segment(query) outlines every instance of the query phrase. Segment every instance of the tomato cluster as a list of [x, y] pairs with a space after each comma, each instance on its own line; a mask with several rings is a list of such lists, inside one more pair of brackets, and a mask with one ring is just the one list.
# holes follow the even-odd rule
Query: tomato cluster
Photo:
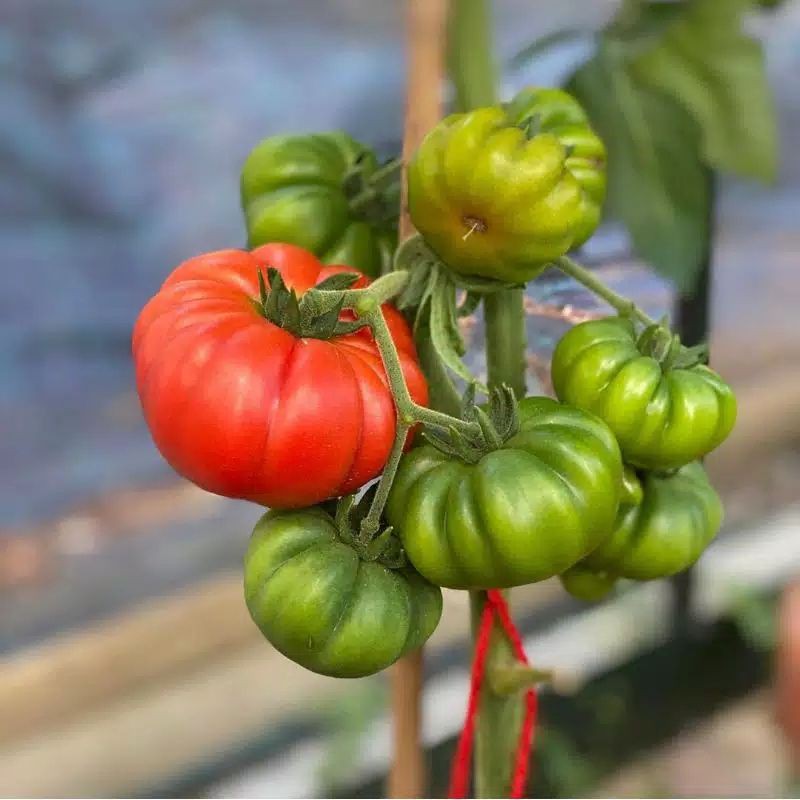
[[[407, 287], [401, 307], [415, 317], [415, 332], [437, 344], [437, 324], [457, 318], [454, 287], [460, 281], [473, 293], [525, 282], [589, 237], [598, 223], [605, 189], [604, 148], [575, 99], [556, 89], [526, 89], [507, 104], [448, 117], [426, 137], [408, 167], [408, 206], [423, 243], [413, 271], [369, 279], [386, 272], [393, 249], [394, 223], [364, 212], [383, 201], [376, 176], [386, 175], [371, 152], [342, 133], [265, 139], [249, 156], [242, 172], [242, 197], [251, 248], [204, 254], [179, 265], [141, 312], [132, 337], [137, 385], [146, 421], [159, 450], [176, 471], [209, 491], [271, 507], [256, 525], [245, 558], [245, 597], [250, 614], [267, 639], [291, 660], [322, 674], [352, 678], [381, 670], [426, 641], [438, 624], [442, 605], [441, 589], [508, 588], [557, 576], [572, 595], [594, 601], [610, 591], [618, 579], [649, 580], [674, 574], [693, 564], [721, 525], [722, 508], [699, 460], [728, 437], [736, 417], [736, 399], [727, 384], [669, 332], [631, 313], [574, 326], [557, 344], [551, 365], [556, 398], [515, 396], [503, 387], [481, 406], [468, 391], [461, 418], [427, 409], [428, 391], [408, 320], [384, 299]], [[354, 495], [382, 474], [358, 501]], [[411, 439], [423, 426], [427, 441]]]

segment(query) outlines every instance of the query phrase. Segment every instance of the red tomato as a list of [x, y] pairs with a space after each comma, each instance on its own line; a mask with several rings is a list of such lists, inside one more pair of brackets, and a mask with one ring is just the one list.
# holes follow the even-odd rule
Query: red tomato
[[[336, 272], [358, 272], [346, 266], [324, 266], [312, 253], [289, 244], [267, 244], [253, 251], [225, 250], [198, 256], [179, 265], [139, 315], [132, 338], [138, 390], [145, 417], [159, 451], [175, 470], [206, 490], [225, 496], [250, 500], [277, 508], [302, 507], [354, 491], [383, 471], [395, 433], [396, 413], [379, 352], [368, 329], [330, 339], [298, 338], [265, 319], [256, 310], [259, 268], [275, 267], [288, 285], [300, 294]], [[412, 397], [420, 404], [427, 403], [427, 385], [419, 366], [410, 329], [398, 311], [387, 304], [383, 307]], [[362, 275], [355, 288], [369, 285]]]

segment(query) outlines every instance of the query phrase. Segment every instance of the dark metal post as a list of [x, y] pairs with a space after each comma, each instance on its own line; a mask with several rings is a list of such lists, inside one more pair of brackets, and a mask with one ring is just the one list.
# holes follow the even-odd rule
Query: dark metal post
[[[682, 295], [677, 298], [675, 307], [676, 327], [683, 343], [688, 346], [696, 345], [707, 340], [710, 326], [711, 276], [715, 227], [715, 197], [716, 191], [714, 173], [708, 169], [708, 217], [706, 245], [697, 277], [694, 292], [690, 295]], [[694, 572], [690, 569], [672, 578], [673, 600], [673, 632], [676, 637], [685, 639], [692, 634], [692, 623], [690, 614]]]

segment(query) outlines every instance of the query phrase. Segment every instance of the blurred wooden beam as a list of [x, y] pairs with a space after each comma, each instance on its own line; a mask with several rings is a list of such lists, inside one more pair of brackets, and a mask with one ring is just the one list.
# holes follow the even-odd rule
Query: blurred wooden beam
[[[442, 114], [442, 96], [445, 68], [446, 29], [448, 0], [406, 0], [406, 42], [407, 64], [406, 99], [404, 117], [403, 150], [404, 177], [411, 157], [428, 131], [437, 123]], [[419, 648], [400, 659], [391, 669], [391, 699], [394, 755], [388, 783], [388, 796], [395, 798], [423, 797], [425, 793], [426, 775], [421, 739], [423, 672], [423, 649]], [[399, 225], [399, 240], [403, 241], [415, 232], [407, 207], [407, 183], [403, 179]]]
[[214, 764], [225, 755], [260, 738], [267, 729], [286, 716], [295, 720], [317, 708], [327, 695], [342, 689], [339, 682], [302, 670], [260, 642], [229, 654], [224, 658], [183, 673], [174, 673], [169, 680], [154, 682], [116, 698], [93, 711], [75, 716], [64, 724], [41, 729], [37, 735], [0, 747], [0, 792], [5, 796], [32, 797], [134, 797]]
[[113, 618], [85, 631], [65, 635], [0, 661], [0, 743], [20, 738], [43, 725], [51, 725], [76, 713], [97, 707], [122, 694], [132, 692], [142, 685], [192, 668], [259, 642], [262, 637], [249, 618], [243, 600], [240, 574], [229, 573], [166, 598], [156, 598], [122, 616]]

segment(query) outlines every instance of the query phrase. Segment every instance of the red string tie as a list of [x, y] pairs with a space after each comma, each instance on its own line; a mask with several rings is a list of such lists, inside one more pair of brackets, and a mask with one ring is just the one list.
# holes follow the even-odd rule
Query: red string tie
[[[517, 660], [523, 664], [529, 665], [519, 632], [512, 620], [506, 600], [500, 591], [489, 589], [480, 620], [475, 645], [468, 702], [465, 721], [457, 746], [451, 770], [449, 798], [465, 798], [468, 790], [476, 719], [493, 625], [496, 618], [508, 639]], [[528, 775], [530, 750], [532, 745], [538, 709], [538, 700], [535, 688], [530, 688], [525, 695], [525, 711], [513, 763], [510, 791], [510, 798], [520, 798], [524, 796]]]

